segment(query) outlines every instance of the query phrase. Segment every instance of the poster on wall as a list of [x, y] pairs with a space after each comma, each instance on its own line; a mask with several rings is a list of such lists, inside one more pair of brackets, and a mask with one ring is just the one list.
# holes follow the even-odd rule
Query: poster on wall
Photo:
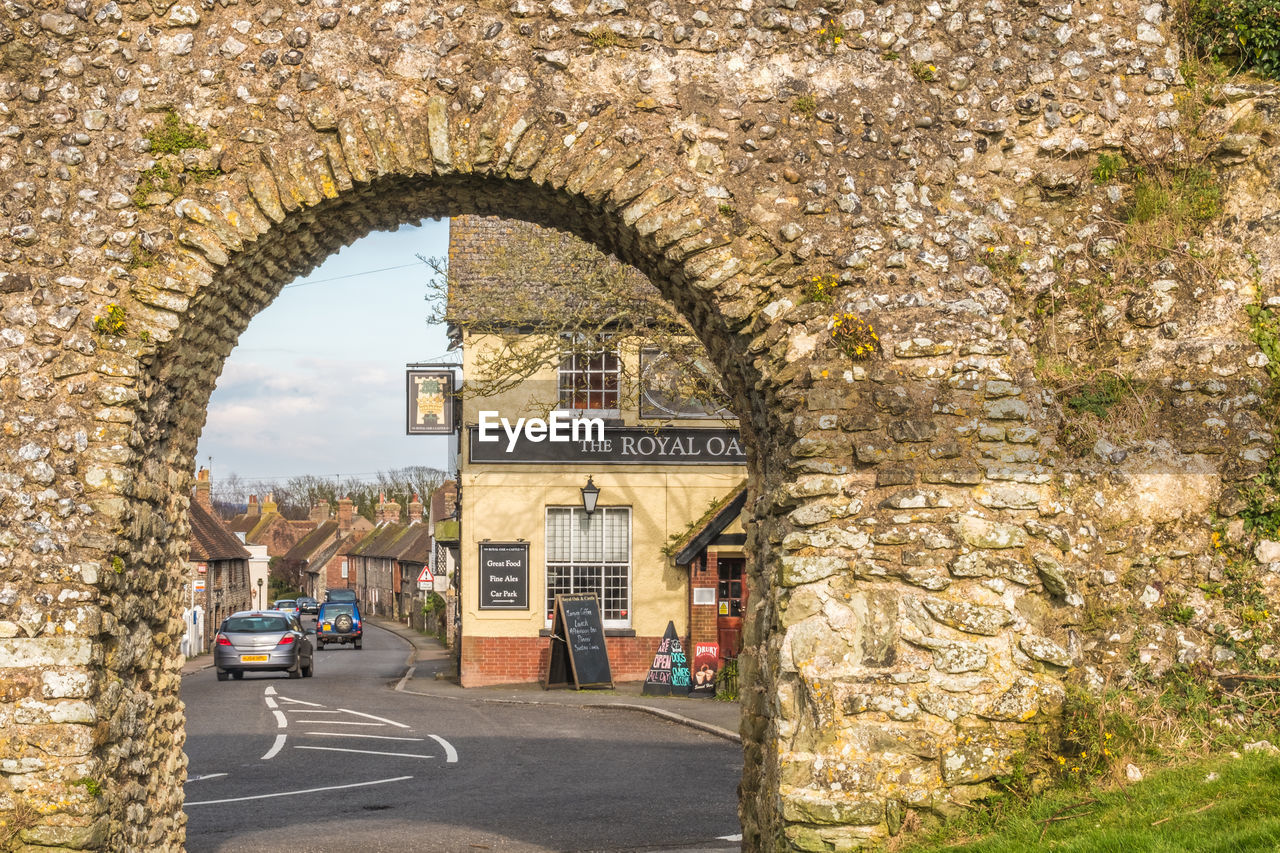
[[692, 681], [690, 695], [707, 698], [714, 698], [716, 690], [716, 677], [719, 665], [719, 643], [694, 643], [694, 652], [692, 666]]
[[484, 610], [528, 610], [529, 543], [505, 543], [483, 542], [479, 544], [479, 609]]
[[449, 371], [439, 371], [408, 369], [407, 374], [407, 435], [431, 435], [452, 434], [454, 430], [452, 414], [452, 391], [453, 373]]

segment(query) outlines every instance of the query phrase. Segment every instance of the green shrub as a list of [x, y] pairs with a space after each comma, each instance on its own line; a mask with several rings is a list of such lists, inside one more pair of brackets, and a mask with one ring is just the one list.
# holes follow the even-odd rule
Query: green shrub
[[1251, 68], [1270, 77], [1280, 76], [1280, 0], [1187, 0], [1181, 11], [1181, 29], [1190, 47], [1201, 55], [1245, 68]]

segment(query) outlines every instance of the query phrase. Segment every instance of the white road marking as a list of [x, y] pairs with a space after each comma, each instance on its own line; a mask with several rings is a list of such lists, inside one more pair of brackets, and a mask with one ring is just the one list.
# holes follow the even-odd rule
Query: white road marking
[[279, 707], [273, 698], [267, 697], [265, 699], [268, 708], [273, 709]]
[[720, 840], [734, 842], [742, 842], [742, 834], [736, 834], [734, 835], [730, 835], [718, 837], [717, 840]]
[[427, 735], [435, 740], [445, 749], [446, 755], [447, 763], [457, 763], [458, 759], [458, 755], [454, 747], [446, 740], [434, 734]]
[[187, 782], [188, 784], [194, 782], [221, 777], [228, 775], [227, 773], [211, 773], [188, 777]]
[[409, 780], [415, 777], [409, 775], [404, 776], [366, 782], [274, 793], [206, 801], [185, 802], [186, 807], [194, 806], [226, 803], [282, 797], [337, 790], [356, 788]]
[[280, 701], [303, 705], [322, 709], [323, 705], [319, 703], [308, 702], [287, 697], [280, 696]]
[[336, 710], [324, 710], [308, 708], [290, 708], [286, 711], [293, 713], [329, 714], [338, 714], [343, 712]]
[[369, 714], [347, 709], [338, 709], [344, 712], [374, 720], [404, 729], [410, 729], [410, 726], [384, 718]]
[[423, 741], [425, 738], [388, 736], [384, 736], [354, 733], [328, 732], [317, 732], [305, 732], [309, 735], [336, 737], [386, 740], [399, 741]]
[[412, 754], [381, 751], [363, 750], [331, 747], [311, 746], [295, 745], [295, 749], [304, 749], [311, 750], [374, 755], [417, 758], [429, 759], [435, 757], [428, 755]]
[[272, 713], [275, 715], [278, 728], [283, 728], [287, 727], [287, 720], [283, 712], [275, 709]]
[[326, 719], [317, 719], [303, 720], [295, 719], [295, 722], [302, 724], [310, 723], [314, 724], [350, 726], [384, 727], [383, 723], [372, 723]]
[[274, 687], [269, 685], [265, 689], [265, 695], [271, 696], [276, 695], [276, 691]]
[[277, 755], [283, 747], [286, 741], [287, 737], [285, 734], [278, 734], [272, 747], [260, 760], [269, 760]]

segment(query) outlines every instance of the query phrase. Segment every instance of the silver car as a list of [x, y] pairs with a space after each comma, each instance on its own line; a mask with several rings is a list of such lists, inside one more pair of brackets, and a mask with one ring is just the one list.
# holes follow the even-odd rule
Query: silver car
[[286, 671], [290, 678], [312, 677], [314, 649], [310, 637], [313, 632], [304, 629], [296, 616], [277, 610], [236, 612], [223, 621], [214, 643], [214, 662], [218, 681], [224, 681], [232, 677], [240, 680], [246, 671]]

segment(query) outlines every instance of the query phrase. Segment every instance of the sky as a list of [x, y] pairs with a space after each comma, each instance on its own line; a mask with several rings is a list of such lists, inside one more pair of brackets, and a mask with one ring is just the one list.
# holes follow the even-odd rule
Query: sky
[[338, 252], [306, 277], [286, 286], [276, 300], [251, 321], [226, 363], [212, 395], [196, 458], [196, 467], [209, 467], [215, 482], [234, 473], [248, 481], [306, 475], [369, 478], [377, 472], [419, 465], [447, 469], [447, 438], [405, 435], [405, 364], [452, 360], [444, 328], [427, 324], [426, 283], [429, 271], [415, 256], [447, 256], [449, 224], [445, 220], [371, 234]]

